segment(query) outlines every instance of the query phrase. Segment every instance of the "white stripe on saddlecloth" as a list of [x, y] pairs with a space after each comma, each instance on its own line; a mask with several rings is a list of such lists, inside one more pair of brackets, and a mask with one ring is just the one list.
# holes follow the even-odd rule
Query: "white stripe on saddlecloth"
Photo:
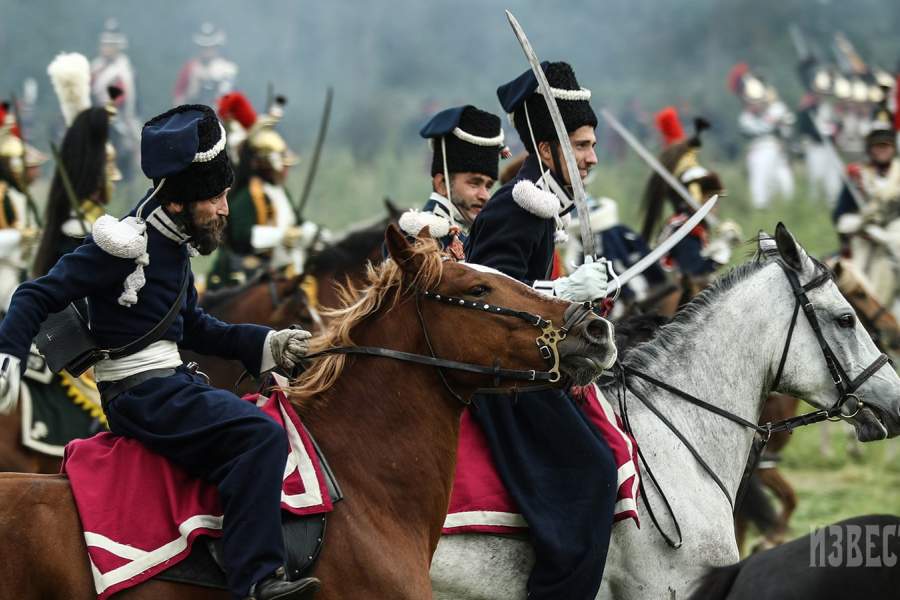
[[187, 540], [190, 534], [198, 529], [222, 530], [223, 516], [207, 515], [196, 515], [178, 525], [179, 537], [152, 551], [146, 551], [117, 543], [100, 534], [84, 531], [86, 545], [100, 548], [117, 556], [132, 560], [124, 565], [105, 573], [100, 573], [91, 560], [92, 570], [98, 595], [112, 586], [137, 576], [183, 552], [187, 547]]
[[457, 513], [448, 514], [443, 525], [444, 528], [451, 528], [469, 526], [493, 526], [523, 528], [528, 528], [527, 523], [522, 515], [514, 513], [491, 511], [469, 511]]

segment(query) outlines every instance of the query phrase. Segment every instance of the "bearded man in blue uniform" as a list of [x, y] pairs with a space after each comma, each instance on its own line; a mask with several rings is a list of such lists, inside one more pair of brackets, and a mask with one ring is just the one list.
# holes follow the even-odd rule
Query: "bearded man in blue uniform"
[[20, 285], [0, 326], [0, 396], [15, 398], [28, 350], [44, 319], [73, 302], [87, 297], [91, 333], [100, 348], [119, 348], [150, 332], [182, 297], [177, 315], [157, 340], [127, 356], [96, 362], [95, 375], [111, 431], [135, 439], [199, 477], [218, 485], [224, 510], [224, 557], [228, 583], [235, 598], [298, 600], [311, 597], [320, 584], [313, 577], [291, 582], [284, 579], [284, 545], [281, 531], [280, 496], [288, 445], [284, 430], [253, 404], [209, 385], [204, 377], [182, 366], [179, 348], [241, 361], [253, 375], [277, 367], [292, 370], [308, 350], [309, 332], [298, 330], [273, 331], [263, 326], [225, 324], [199, 309], [189, 262], [191, 255], [211, 253], [219, 243], [228, 215], [227, 193], [234, 177], [225, 149], [225, 131], [210, 107], [184, 104], [150, 120], [142, 130], [142, 169], [155, 185], [124, 220], [101, 216], [84, 244], [61, 258], [44, 277]]
[[[551, 390], [518, 394], [515, 403], [476, 397], [472, 414], [485, 434], [501, 478], [528, 523], [536, 562], [527, 583], [530, 600], [593, 600], [600, 586], [608, 547], [616, 495], [616, 464], [609, 446], [565, 391]], [[573, 205], [565, 189], [570, 184], [545, 98], [539, 92], [536, 78], [530, 70], [498, 89], [498, 96], [529, 154], [517, 176], [497, 191], [474, 222], [466, 247], [466, 260], [492, 267], [545, 293], [575, 302], [591, 301], [605, 297], [608, 277], [606, 263], [586, 256], [586, 262], [568, 276], [549, 281], [555, 244], [563, 239]], [[597, 162], [594, 150], [597, 119], [589, 103], [590, 91], [580, 87], [569, 64], [544, 62], [542, 66], [560, 110], [573, 151], [582, 180]]]

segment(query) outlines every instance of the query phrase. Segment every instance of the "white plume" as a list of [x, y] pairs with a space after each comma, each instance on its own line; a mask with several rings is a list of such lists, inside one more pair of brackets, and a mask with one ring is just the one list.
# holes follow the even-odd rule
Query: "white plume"
[[86, 57], [78, 53], [60, 53], [49, 65], [47, 71], [59, 101], [66, 125], [69, 126], [80, 112], [90, 107], [90, 66]]

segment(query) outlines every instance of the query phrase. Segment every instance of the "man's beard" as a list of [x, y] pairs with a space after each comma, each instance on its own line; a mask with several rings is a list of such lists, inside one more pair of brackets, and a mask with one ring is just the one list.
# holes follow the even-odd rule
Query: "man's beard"
[[202, 255], [208, 255], [215, 251], [223, 240], [227, 222], [227, 218], [223, 216], [215, 216], [202, 223], [198, 222], [198, 218], [195, 212], [196, 202], [190, 202], [186, 204], [186, 209], [172, 218], [181, 226], [185, 234], [190, 237], [190, 244]]

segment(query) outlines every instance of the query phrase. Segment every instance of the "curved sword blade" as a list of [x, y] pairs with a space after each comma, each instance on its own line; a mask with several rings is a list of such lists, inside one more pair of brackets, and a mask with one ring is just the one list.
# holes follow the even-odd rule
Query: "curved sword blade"
[[540, 92], [546, 101], [547, 105], [559, 142], [573, 192], [573, 201], [579, 216], [580, 233], [582, 241], [582, 246], [585, 256], [595, 257], [594, 241], [588, 218], [589, 214], [586, 203], [586, 195], [565, 125], [545, 74], [535, 53], [524, 31], [517, 20], [510, 11], [506, 10], [506, 16], [519, 42], [537, 80]]
[[607, 295], [611, 295], [619, 288], [657, 262], [692, 231], [708, 214], [718, 201], [718, 195], [714, 195], [691, 216], [684, 224], [649, 253], [608, 284]]

